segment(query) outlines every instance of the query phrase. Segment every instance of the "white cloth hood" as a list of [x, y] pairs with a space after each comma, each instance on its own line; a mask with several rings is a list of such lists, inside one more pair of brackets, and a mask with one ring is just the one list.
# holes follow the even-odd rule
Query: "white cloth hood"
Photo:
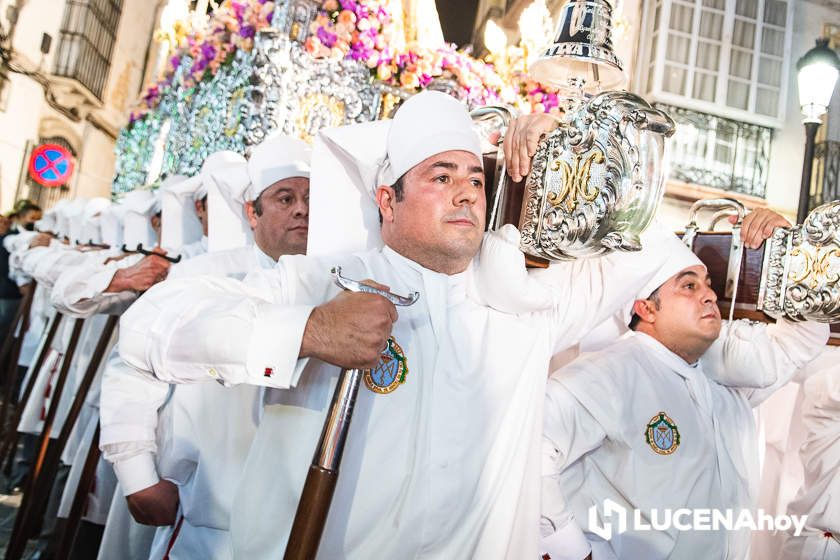
[[247, 169], [251, 184], [248, 194], [248, 200], [254, 200], [264, 191], [277, 182], [287, 178], [298, 177], [310, 178], [311, 148], [302, 140], [286, 136], [279, 135], [268, 138], [253, 148], [250, 155]]
[[121, 201], [125, 210], [123, 218], [124, 231], [123, 236], [125, 245], [133, 251], [139, 243], [148, 249], [157, 245], [157, 237], [149, 219], [159, 211], [160, 205], [160, 192], [147, 190], [136, 190], [127, 194]]
[[168, 251], [177, 252], [182, 246], [199, 240], [202, 236], [202, 226], [194, 210], [195, 191], [201, 184], [200, 180], [179, 175], [173, 175], [163, 181], [160, 187], [161, 209], [161, 246]]
[[245, 216], [245, 203], [249, 196], [250, 181], [248, 171], [248, 163], [240, 155], [238, 160], [216, 169], [210, 175], [207, 198], [208, 206], [208, 252], [215, 252], [242, 247], [253, 243], [253, 234]]
[[335, 252], [354, 252], [382, 246], [378, 209], [374, 201], [375, 190], [381, 185], [390, 185], [416, 165], [437, 154], [449, 151], [469, 151], [482, 162], [481, 145], [466, 107], [455, 99], [443, 93], [426, 91], [412, 97], [398, 109], [393, 120], [385, 120], [324, 130], [316, 137], [313, 148], [313, 162], [310, 191], [310, 223], [307, 254], [327, 254]]

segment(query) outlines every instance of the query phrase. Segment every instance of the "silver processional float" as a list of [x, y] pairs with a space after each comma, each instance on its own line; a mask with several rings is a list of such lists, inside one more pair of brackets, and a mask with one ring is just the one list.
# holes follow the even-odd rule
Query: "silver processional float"
[[[533, 80], [560, 88], [565, 100], [560, 126], [542, 139], [527, 178], [515, 184], [506, 173], [502, 149], [489, 147], [485, 154], [489, 229], [512, 223], [521, 230], [521, 248], [532, 265], [640, 249], [640, 235], [652, 220], [664, 193], [666, 140], [676, 129], [673, 119], [638, 96], [622, 90], [627, 79], [612, 46], [612, 6], [608, 0], [567, 0], [560, 10], [560, 21], [553, 42], [530, 68]], [[275, 131], [310, 140], [319, 129], [386, 117], [411, 93], [370, 79], [368, 68], [354, 60], [315, 60], [302, 45], [320, 4], [315, 0], [288, 0], [277, 3], [270, 27], [255, 34], [253, 52], [240, 52], [210, 80], [189, 86], [184, 63], [176, 71], [171, 86], [160, 93], [154, 110], [122, 131], [117, 144], [116, 194], [172, 173], [194, 175], [209, 154], [222, 149], [244, 152]], [[693, 217], [684, 237], [708, 266], [721, 302], [733, 301], [759, 315], [830, 322], [840, 320], [840, 243], [840, 202], [817, 207], [801, 226], [777, 230], [761, 252], [744, 251], [733, 233], [700, 232]], [[301, 497], [284, 557], [290, 560], [315, 559], [337, 479], [361, 376], [360, 370], [343, 370], [340, 375]], [[507, 107], [471, 107], [477, 128], [483, 133], [505, 128], [513, 115]], [[699, 202], [697, 213], [708, 207], [718, 210], [713, 222], [741, 210], [729, 203]], [[344, 278], [335, 270], [335, 280], [344, 290], [376, 290]], [[417, 297], [380, 293], [398, 305], [410, 305]], [[437, 80], [429, 88], [447, 90], [446, 80]]]
[[[673, 119], [638, 96], [625, 91], [604, 91], [624, 86], [624, 74], [611, 42], [611, 6], [607, 0], [569, 0], [562, 8], [556, 39], [530, 70], [535, 79], [567, 91], [565, 114], [560, 126], [541, 141], [527, 178], [517, 186], [507, 175], [501, 148], [484, 157], [488, 176], [488, 227], [495, 228], [513, 222], [521, 232], [521, 249], [535, 264], [598, 256], [614, 250], [640, 251], [640, 236], [652, 220], [664, 193], [666, 139], [676, 131]], [[840, 202], [816, 208], [801, 227], [779, 228], [765, 246], [761, 270], [744, 272], [745, 280], [761, 273], [761, 293], [755, 305], [769, 317], [830, 322], [840, 320], [840, 231]], [[284, 559], [301, 560], [315, 558], [337, 478], [341, 455], [333, 449], [343, 450], [362, 371], [345, 369], [341, 374], [299, 505]], [[512, 116], [505, 107], [480, 107], [471, 111], [475, 121], [497, 121], [505, 128]], [[736, 300], [731, 295], [738, 288], [743, 249], [738, 235], [742, 209], [730, 243], [741, 247], [730, 256], [738, 273], [730, 283], [730, 316]], [[710, 274], [715, 275], [719, 263], [709, 263]], [[696, 229], [687, 238], [697, 241]]]

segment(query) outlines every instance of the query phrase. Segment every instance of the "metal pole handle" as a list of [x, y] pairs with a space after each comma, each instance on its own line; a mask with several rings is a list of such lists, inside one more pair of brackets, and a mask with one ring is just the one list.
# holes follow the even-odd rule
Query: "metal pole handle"
[[[312, 560], [316, 557], [338, 479], [339, 470], [362, 377], [362, 369], [342, 369], [304, 485], [284, 555], [284, 560]], [[332, 268], [335, 284], [348, 291], [379, 294], [398, 306], [410, 306], [418, 300], [420, 293], [414, 292], [407, 297], [397, 295], [342, 276], [340, 266]]]

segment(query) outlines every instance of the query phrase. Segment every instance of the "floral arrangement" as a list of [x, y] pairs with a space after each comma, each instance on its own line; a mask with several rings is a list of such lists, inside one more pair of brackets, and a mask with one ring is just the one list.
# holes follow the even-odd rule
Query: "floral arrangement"
[[272, 0], [224, 0], [203, 25], [194, 29], [189, 22], [178, 22], [173, 30], [173, 37], [167, 37], [175, 46], [175, 51], [170, 55], [163, 79], [149, 86], [141, 97], [139, 106], [130, 114], [130, 124], [140, 118], [158, 105], [163, 91], [171, 85], [176, 72], [182, 64], [189, 62], [190, 66], [185, 72], [185, 85], [190, 86], [196, 84], [209, 75], [215, 75], [219, 68], [239, 49], [250, 51], [253, 47], [253, 40], [257, 32], [270, 26], [271, 18], [275, 6]]
[[[476, 59], [450, 45], [432, 48], [414, 43], [406, 44], [401, 28], [393, 22], [387, 0], [324, 0], [303, 46], [315, 58], [348, 58], [365, 64], [370, 70], [372, 77], [392, 86], [419, 92], [437, 78], [450, 78], [458, 83], [468, 101], [477, 105], [503, 103], [515, 105], [524, 112], [539, 111], [555, 113], [559, 111], [557, 90], [543, 86], [527, 78], [522, 59], [502, 67]], [[270, 26], [275, 3], [269, 0], [224, 0], [204, 24], [195, 26], [189, 22], [178, 22], [170, 34], [164, 36], [174, 47], [162, 79], [148, 87], [140, 99], [139, 107], [130, 114], [131, 124], [159, 105], [163, 91], [170, 86], [177, 70], [184, 64], [191, 64], [184, 72], [186, 86], [193, 85], [212, 75], [239, 49], [251, 51], [255, 33]]]
[[420, 90], [429, 85], [435, 78], [446, 77], [457, 80], [469, 101], [479, 104], [506, 102], [511, 103], [516, 100], [516, 91], [506, 83], [492, 67], [458, 50], [452, 45], [432, 49], [416, 44], [403, 45], [404, 41], [392, 35], [391, 14], [383, 0], [325, 0], [310, 30], [311, 34], [305, 43], [306, 50], [316, 58], [349, 58], [366, 64], [375, 78], [390, 85], [410, 90]]

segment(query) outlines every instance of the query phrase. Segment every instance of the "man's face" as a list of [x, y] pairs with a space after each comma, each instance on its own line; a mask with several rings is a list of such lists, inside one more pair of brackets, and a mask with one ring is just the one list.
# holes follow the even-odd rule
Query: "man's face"
[[207, 200], [206, 196], [202, 199], [194, 201], [194, 206], [196, 214], [201, 224], [202, 228], [202, 232], [205, 237], [208, 233], [208, 221]]
[[278, 181], [261, 193], [256, 201], [247, 203], [246, 211], [249, 222], [254, 232], [255, 241], [261, 250], [276, 260], [282, 255], [291, 254], [305, 254], [308, 236], [309, 198], [309, 178], [294, 177]]
[[721, 318], [717, 303], [716, 295], [711, 287], [709, 276], [704, 266], [697, 265], [685, 269], [669, 279], [658, 290], [658, 309], [652, 309], [654, 320], [653, 328], [663, 342], [668, 339], [671, 343], [665, 345], [673, 350], [672, 346], [685, 348], [702, 353], [720, 336]]
[[447, 151], [428, 158], [407, 172], [403, 177], [402, 200], [398, 199], [392, 187], [380, 187], [376, 194], [383, 220], [382, 236], [385, 243], [405, 256], [433, 270], [450, 274], [463, 271], [478, 251], [484, 232], [486, 203], [484, 189], [485, 176], [479, 160], [473, 153], [465, 151]]
[[36, 221], [40, 220], [42, 216], [42, 212], [38, 210], [28, 210], [21, 214], [19, 220], [22, 228], [29, 229], [33, 226]]
[[162, 216], [161, 212], [153, 215], [150, 219], [150, 223], [154, 232], [155, 232], [157, 243], [159, 246], [161, 237]]

